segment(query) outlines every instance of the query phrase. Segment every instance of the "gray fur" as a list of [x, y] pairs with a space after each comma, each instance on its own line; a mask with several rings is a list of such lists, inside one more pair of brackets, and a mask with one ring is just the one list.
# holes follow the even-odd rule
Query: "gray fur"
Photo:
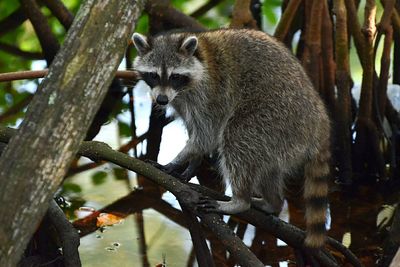
[[[261, 32], [248, 30], [219, 30], [192, 34], [186, 33], [174, 33], [158, 36], [151, 40], [151, 51], [135, 59], [134, 66], [139, 71], [142, 67], [160, 69], [164, 64], [173, 74], [175, 68], [181, 73], [184, 69], [191, 79], [189, 84], [183, 89], [177, 90], [168, 86], [161, 88], [157, 86], [157, 94], [170, 95], [169, 104], [183, 120], [189, 134], [189, 139], [185, 147], [169, 166], [181, 165], [217, 151], [220, 155], [220, 171], [224, 178], [231, 183], [234, 198], [229, 202], [218, 202], [217, 210], [226, 213], [236, 213], [249, 209], [252, 196], [262, 196], [276, 212], [280, 211], [283, 201], [283, 191], [285, 179], [311, 162], [315, 165], [315, 159], [325, 150], [329, 149], [329, 121], [325, 107], [297, 59], [281, 44], [271, 37]], [[179, 51], [183, 41], [195, 35], [198, 41], [197, 49], [192, 56]]]

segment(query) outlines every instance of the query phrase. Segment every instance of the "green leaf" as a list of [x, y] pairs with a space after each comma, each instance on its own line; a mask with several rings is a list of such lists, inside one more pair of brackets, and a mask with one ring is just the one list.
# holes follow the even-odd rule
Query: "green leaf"
[[119, 180], [124, 180], [128, 179], [127, 170], [122, 168], [113, 168], [113, 172], [116, 179]]
[[130, 126], [126, 123], [119, 121], [118, 122], [119, 132], [121, 137], [130, 137], [131, 135], [131, 130]]
[[93, 184], [98, 185], [103, 184], [106, 180], [108, 174], [106, 173], [108, 172], [101, 171], [94, 173], [91, 178], [93, 179], [92, 180]]
[[270, 24], [275, 25], [277, 22], [277, 18], [275, 10], [275, 7], [273, 7], [270, 5], [263, 4], [262, 11], [265, 16], [267, 20]]
[[80, 186], [74, 183], [64, 183], [63, 186], [63, 190], [62, 190], [64, 194], [67, 193], [80, 193], [82, 190]]

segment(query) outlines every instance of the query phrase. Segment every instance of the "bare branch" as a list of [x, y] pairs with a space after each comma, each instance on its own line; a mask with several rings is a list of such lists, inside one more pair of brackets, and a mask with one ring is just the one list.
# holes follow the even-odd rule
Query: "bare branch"
[[334, 0], [334, 11], [336, 14], [336, 33], [335, 48], [337, 69], [336, 70], [336, 81], [338, 94], [336, 106], [337, 113], [336, 120], [337, 120], [338, 138], [337, 138], [341, 153], [338, 158], [339, 170], [339, 178], [341, 182], [347, 184], [351, 183], [352, 179], [351, 145], [351, 134], [350, 130], [351, 126], [351, 98], [350, 91], [351, 93], [350, 77], [348, 41], [347, 20], [348, 15], [345, 4], [343, 0]]
[[13, 116], [22, 111], [22, 109], [23, 109], [28, 106], [33, 97], [33, 95], [29, 95], [17, 103], [1, 114], [0, 115], [0, 122], [1, 122]]
[[73, 21], [74, 17], [73, 15], [65, 6], [60, 0], [42, 0], [43, 2], [60, 22], [64, 27], [65, 29], [69, 29]]
[[192, 17], [197, 18], [203, 15], [213, 8], [221, 2], [224, 0], [210, 0], [196, 10], [191, 14], [189, 15]]
[[60, 47], [58, 42], [51, 30], [51, 29], [46, 18], [40, 10], [39, 6], [35, 0], [20, 0], [21, 5], [22, 9], [31, 22], [35, 30], [37, 36], [41, 45], [45, 58], [48, 64], [50, 64], [54, 58]]
[[53, 225], [54, 225], [61, 240], [62, 248], [64, 265], [67, 267], [72, 267], [81, 266], [81, 264], [78, 249], [80, 242], [79, 235], [77, 231], [65, 216], [64, 212], [61, 209], [54, 200], [52, 200], [49, 207], [47, 213]]
[[364, 60], [365, 62], [364, 55], [364, 43], [361, 28], [361, 26], [358, 20], [357, 11], [357, 9], [354, 0], [345, 0], [346, 7], [348, 15], [348, 17], [353, 18], [348, 21], [351, 34], [353, 36], [354, 42], [359, 59], [362, 65], [365, 65]]
[[305, 63], [306, 69], [316, 90], [320, 91], [320, 69], [321, 47], [321, 33], [322, 23], [321, 25], [323, 10], [323, 1], [312, 1], [309, 26], [306, 30], [306, 38], [305, 42], [309, 57]]
[[[48, 73], [48, 69], [43, 69], [45, 70], [26, 71], [22, 71], [5, 73], [0, 73], [0, 82], [14, 81], [17, 80], [31, 79], [44, 78]], [[118, 78], [124, 79], [126, 80], [137, 81], [138, 77], [137, 76], [137, 72], [133, 71], [125, 70], [127, 71], [117, 71], [115, 77]]]
[[274, 35], [278, 40], [283, 41], [286, 37], [289, 31], [291, 25], [300, 5], [302, 1], [303, 0], [293, 0], [288, 3], [288, 4], [276, 28]]
[[232, 18], [230, 26], [230, 28], [247, 28], [258, 29], [257, 23], [252, 14], [251, 9], [250, 11], [251, 0], [236, 0], [233, 10], [232, 14]]
[[0, 36], [3, 35], [8, 32], [11, 31], [16, 28], [24, 22], [27, 18], [22, 8], [18, 8], [18, 9], [8, 16], [1, 21], [0, 22]]
[[147, 2], [145, 9], [150, 17], [150, 23], [153, 27], [157, 29], [157, 32], [164, 30], [168, 30], [176, 28], [187, 28], [193, 30], [204, 30], [205, 28], [200, 24], [192, 17], [188, 16], [177, 10], [171, 6], [170, 1], [156, 0], [151, 0]]
[[384, 10], [380, 21], [377, 26], [378, 31], [382, 33], [385, 33], [390, 30], [389, 27], [391, 27], [391, 21], [393, 12], [395, 8], [395, 0], [381, 0], [384, 6]]
[[0, 50], [2, 50], [8, 53], [25, 58], [26, 59], [32, 59], [37, 60], [44, 59], [44, 57], [42, 53], [40, 52], [30, 52], [21, 50], [19, 47], [11, 45], [4, 43], [0, 43]]

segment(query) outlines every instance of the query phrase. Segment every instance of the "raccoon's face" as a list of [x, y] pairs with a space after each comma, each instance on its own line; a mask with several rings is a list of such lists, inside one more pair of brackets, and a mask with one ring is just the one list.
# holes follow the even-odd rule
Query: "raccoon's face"
[[198, 44], [198, 40], [196, 36], [183, 37], [178, 34], [160, 36], [153, 39], [148, 39], [141, 34], [135, 33], [133, 36], [133, 42], [137, 50], [138, 54], [134, 61], [134, 69], [139, 72], [140, 78], [148, 84], [151, 89], [152, 98], [160, 105], [165, 105], [171, 103], [175, 98], [179, 97], [180, 93], [194, 86], [201, 79], [204, 69], [204, 67], [200, 60], [195, 56]]

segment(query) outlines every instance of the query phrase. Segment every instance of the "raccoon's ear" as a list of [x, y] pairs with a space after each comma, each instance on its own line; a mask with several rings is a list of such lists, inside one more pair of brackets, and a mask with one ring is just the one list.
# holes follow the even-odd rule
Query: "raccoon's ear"
[[198, 44], [198, 38], [195, 36], [190, 36], [186, 38], [185, 38], [181, 45], [180, 50], [182, 52], [186, 55], [188, 56], [192, 56], [195, 52], [197, 48]]
[[133, 43], [137, 50], [139, 55], [143, 55], [150, 51], [150, 46], [148, 42], [146, 37], [143, 35], [135, 32], [132, 37]]

